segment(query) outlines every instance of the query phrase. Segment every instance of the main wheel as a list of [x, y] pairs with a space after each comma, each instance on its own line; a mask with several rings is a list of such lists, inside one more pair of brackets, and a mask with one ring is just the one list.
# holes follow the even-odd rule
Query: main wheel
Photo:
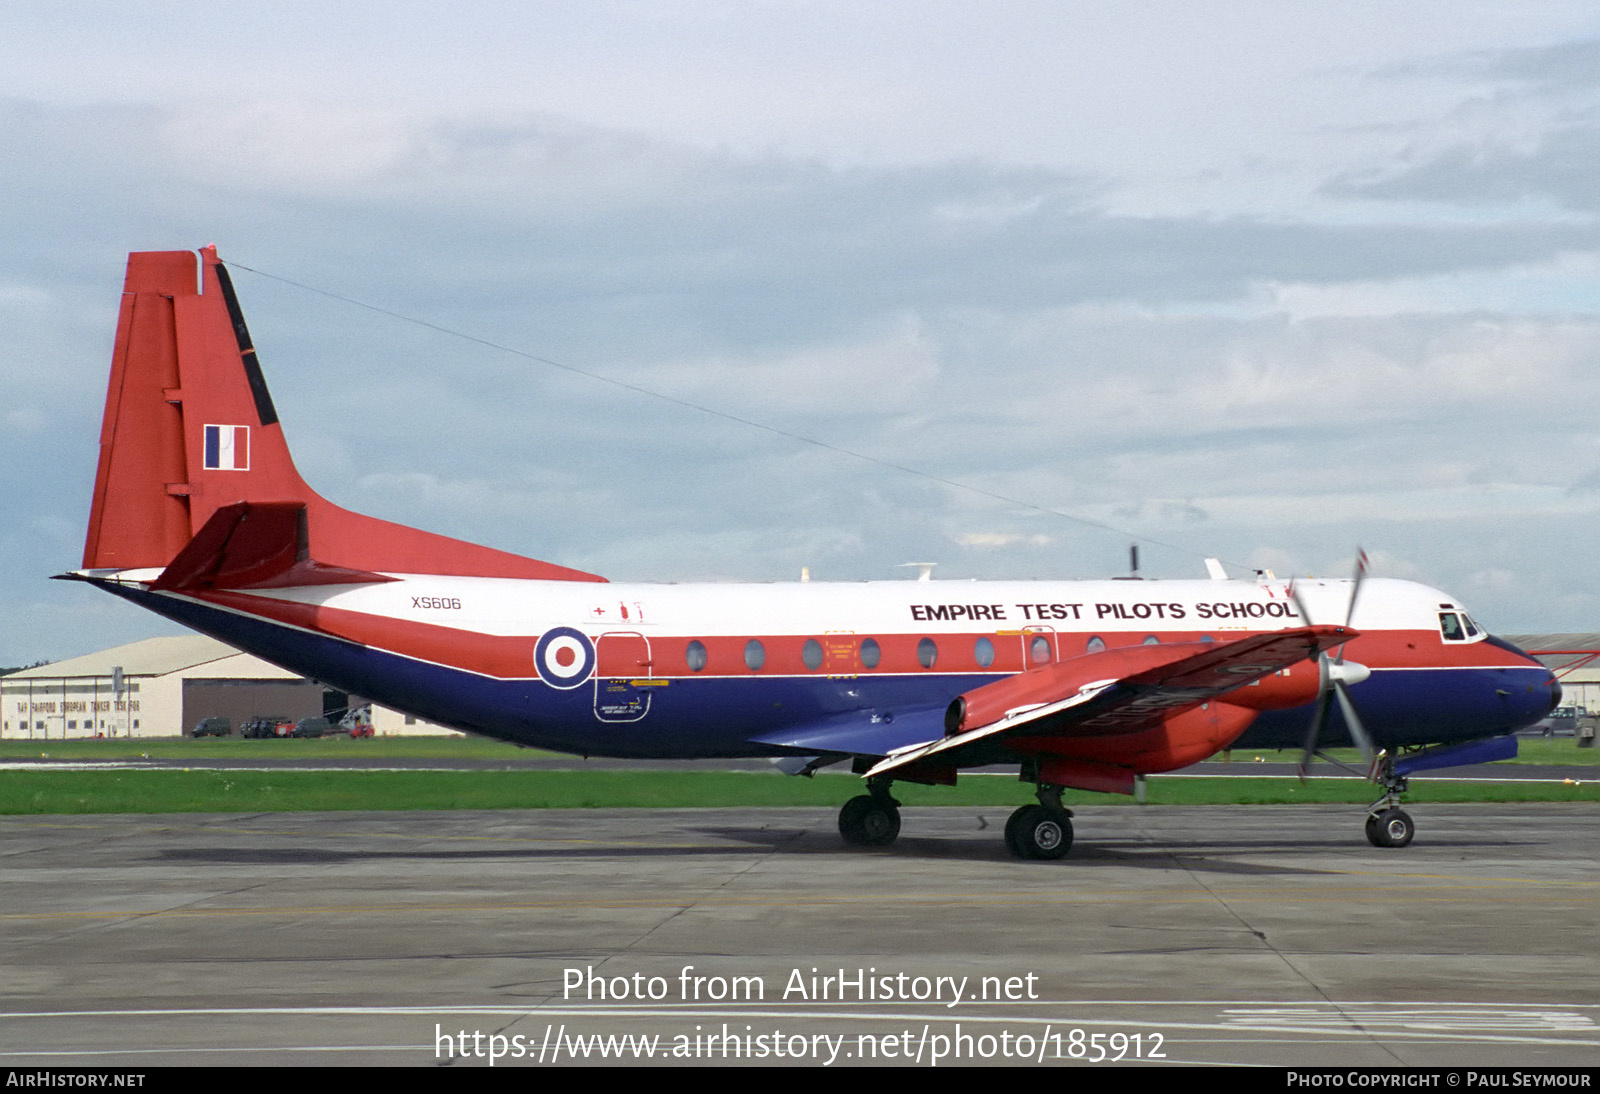
[[1071, 847], [1073, 831], [1070, 819], [1065, 813], [1038, 805], [1031, 805], [1022, 808], [1013, 813], [1006, 826], [1006, 843], [1015, 855], [1025, 858], [1046, 860], [1064, 857]]
[[1030, 811], [1038, 807], [1029, 805], [1020, 807], [1011, 814], [1006, 823], [1004, 830], [1004, 838], [1006, 846], [1011, 853], [1018, 857], [1028, 857], [1025, 853], [1018, 841], [1018, 829], [1025, 821]]
[[860, 846], [886, 846], [896, 839], [900, 830], [900, 818], [897, 806], [891, 799], [860, 795], [847, 801], [840, 811], [838, 821], [840, 834], [847, 842]]
[[1366, 833], [1369, 840], [1375, 847], [1405, 847], [1412, 841], [1414, 834], [1414, 823], [1407, 813], [1397, 808], [1390, 808], [1369, 817], [1366, 823]]

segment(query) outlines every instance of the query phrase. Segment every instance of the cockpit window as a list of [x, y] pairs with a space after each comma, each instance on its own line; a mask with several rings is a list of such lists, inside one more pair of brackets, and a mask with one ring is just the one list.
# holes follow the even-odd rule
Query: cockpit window
[[1485, 640], [1489, 635], [1471, 617], [1465, 610], [1442, 610], [1438, 614], [1440, 634], [1445, 642], [1477, 642]]

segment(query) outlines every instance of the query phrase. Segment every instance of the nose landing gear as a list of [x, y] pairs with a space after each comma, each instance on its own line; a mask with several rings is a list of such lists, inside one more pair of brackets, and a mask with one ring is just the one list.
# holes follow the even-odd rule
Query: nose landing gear
[[1384, 788], [1385, 793], [1369, 810], [1365, 826], [1366, 837], [1373, 846], [1383, 848], [1405, 847], [1411, 842], [1415, 831], [1411, 817], [1399, 807], [1399, 796], [1408, 788], [1408, 779], [1395, 774], [1395, 757], [1392, 751], [1386, 750], [1379, 754], [1374, 780]]

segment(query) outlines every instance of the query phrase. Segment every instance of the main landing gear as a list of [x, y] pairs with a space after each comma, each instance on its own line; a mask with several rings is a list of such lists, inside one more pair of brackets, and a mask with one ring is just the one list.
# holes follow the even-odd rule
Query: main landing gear
[[1393, 751], [1385, 751], [1379, 754], [1377, 772], [1373, 779], [1384, 788], [1385, 793], [1370, 809], [1365, 825], [1366, 836], [1373, 846], [1383, 848], [1396, 848], [1408, 846], [1414, 835], [1414, 824], [1409, 814], [1399, 808], [1399, 795], [1408, 788], [1407, 778], [1395, 774], [1395, 757]]
[[1013, 854], [1021, 858], [1046, 860], [1061, 858], [1069, 852], [1073, 838], [1071, 811], [1060, 804], [1061, 786], [1040, 783], [1037, 790], [1039, 804], [1020, 807], [1012, 814], [1005, 825], [1005, 843]]
[[840, 809], [838, 825], [841, 836], [849, 843], [861, 846], [886, 846], [896, 839], [900, 830], [899, 802], [889, 795], [890, 779], [868, 779], [868, 793], [851, 799]]
[[[1049, 860], [1064, 857], [1072, 846], [1073, 832], [1070, 810], [1061, 805], [1061, 786], [1039, 784], [1037, 792], [1040, 803], [1019, 808], [1009, 818], [1005, 827], [1005, 843], [1015, 856], [1027, 859]], [[891, 782], [886, 779], [868, 779], [868, 793], [851, 799], [841, 808], [838, 819], [839, 832], [845, 841], [858, 846], [881, 847], [893, 843], [900, 831], [899, 803], [889, 793]]]

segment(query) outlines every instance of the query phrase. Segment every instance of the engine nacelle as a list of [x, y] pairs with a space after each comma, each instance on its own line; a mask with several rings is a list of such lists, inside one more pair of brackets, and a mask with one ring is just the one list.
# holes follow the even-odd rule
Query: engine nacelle
[[1177, 643], [1145, 645], [1105, 650], [1064, 660], [990, 683], [958, 696], [946, 710], [945, 733], [951, 735], [999, 721], [1010, 713], [1019, 713], [1073, 696], [1085, 688], [1170, 665], [1216, 647], [1208, 643]]
[[[1285, 665], [1281, 644], [1275, 653], [1265, 652], [1258, 663], [1247, 654], [1229, 656], [1230, 645], [1199, 642], [1142, 645], [1100, 651], [1057, 662], [990, 683], [958, 696], [947, 708], [944, 726], [947, 736], [999, 722], [1044, 705], [1067, 699], [1086, 690], [1114, 681], [1155, 686], [1171, 681], [1179, 687], [1202, 687], [1232, 705], [1256, 711], [1297, 707], [1315, 700], [1322, 685], [1316, 651], [1349, 632], [1331, 628], [1313, 628], [1303, 632], [1318, 645], [1306, 644], [1306, 658]], [[1352, 671], [1360, 667], [1348, 664], [1334, 667]], [[1259, 638], [1270, 643], [1275, 636], [1263, 635]], [[1281, 635], [1288, 640], [1299, 635]]]

